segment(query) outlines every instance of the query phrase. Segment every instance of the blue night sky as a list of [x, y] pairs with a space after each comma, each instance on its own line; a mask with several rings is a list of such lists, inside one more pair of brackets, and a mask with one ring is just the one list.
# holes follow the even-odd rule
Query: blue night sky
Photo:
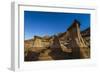
[[54, 12], [44, 12], [28, 11], [24, 11], [24, 30], [25, 34], [24, 32], [25, 36], [24, 35], [25, 39], [29, 39], [34, 37], [34, 35], [43, 36], [48, 35], [50, 36], [56, 34], [60, 32], [65, 32], [69, 27], [69, 25], [70, 27], [73, 22], [75, 18], [77, 20], [82, 24], [80, 25], [81, 31], [86, 29], [86, 28], [90, 27], [90, 14], [86, 14], [72, 13], [60, 13], [56, 12], [58, 13]]

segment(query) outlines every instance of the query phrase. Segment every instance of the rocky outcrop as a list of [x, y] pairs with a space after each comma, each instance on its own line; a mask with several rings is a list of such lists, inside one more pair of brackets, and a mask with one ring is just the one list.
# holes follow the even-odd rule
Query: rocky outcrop
[[87, 47], [86, 41], [82, 38], [80, 30], [80, 24], [76, 19], [70, 28], [69, 26], [68, 33], [69, 31], [69, 38], [71, 39], [68, 45], [70, 45], [72, 49], [72, 54], [73, 58], [77, 58], [75, 59], [80, 58], [88, 58], [89, 57], [87, 53], [86, 52], [87, 49], [89, 49], [88, 45]]
[[86, 43], [90, 49], [90, 27], [81, 32], [81, 34], [83, 38], [86, 42]]

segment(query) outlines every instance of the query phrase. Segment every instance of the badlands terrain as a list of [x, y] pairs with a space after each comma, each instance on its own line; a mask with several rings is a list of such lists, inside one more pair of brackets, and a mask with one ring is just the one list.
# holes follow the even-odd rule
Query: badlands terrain
[[65, 28], [66, 31], [58, 33], [57, 35], [55, 32], [56, 35], [49, 36], [47, 35], [43, 37], [37, 35], [32, 38], [28, 40], [25, 40], [24, 43], [24, 61], [35, 61], [50, 60], [63, 60], [67, 59], [65, 60], [70, 59], [85, 59], [90, 58], [90, 28], [86, 28], [85, 30], [81, 31], [80, 32], [80, 27], [81, 25], [79, 21], [75, 20], [74, 20], [70, 27], [66, 30]]

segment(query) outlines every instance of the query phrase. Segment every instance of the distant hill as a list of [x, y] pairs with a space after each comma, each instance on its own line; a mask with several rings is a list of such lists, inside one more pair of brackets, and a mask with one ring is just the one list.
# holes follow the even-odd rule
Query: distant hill
[[88, 28], [82, 31], [81, 34], [83, 37], [90, 36], [90, 27], [88, 27]]

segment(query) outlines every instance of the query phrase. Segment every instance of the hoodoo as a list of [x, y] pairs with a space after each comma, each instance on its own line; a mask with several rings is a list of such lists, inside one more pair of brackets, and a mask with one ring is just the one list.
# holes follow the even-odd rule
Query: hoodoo
[[74, 20], [73, 25], [72, 23], [71, 28], [70, 26], [67, 32], [69, 33], [69, 38], [70, 40], [69, 45], [71, 46], [72, 50], [72, 57], [75, 58], [88, 58], [89, 57], [88, 53], [85, 52], [90, 48], [86, 45], [86, 41], [82, 38], [80, 31], [80, 22], [76, 20]]

